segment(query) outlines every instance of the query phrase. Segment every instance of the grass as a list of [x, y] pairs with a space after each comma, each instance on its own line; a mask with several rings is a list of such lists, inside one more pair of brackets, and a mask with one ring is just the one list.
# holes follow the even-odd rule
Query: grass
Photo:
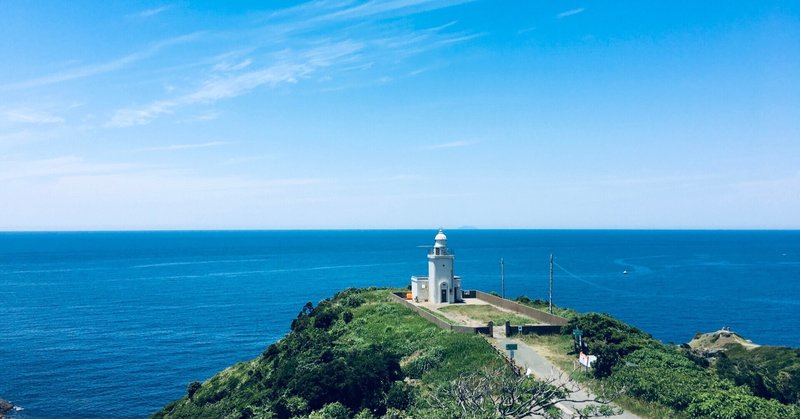
[[453, 325], [457, 325], [459, 323], [447, 317], [442, 313], [437, 310], [431, 310], [425, 307], [419, 306], [417, 307], [420, 308], [420, 309], [444, 321], [449, 324]]
[[459, 314], [482, 323], [487, 323], [490, 321], [497, 325], [504, 324], [505, 320], [515, 325], [534, 324], [539, 323], [532, 318], [502, 311], [490, 305], [450, 305], [439, 308], [439, 311]]
[[[336, 347], [340, 349], [367, 349], [379, 347], [397, 355], [401, 366], [408, 366], [423, 357], [428, 363], [422, 368], [418, 367], [413, 381], [422, 393], [454, 379], [465, 372], [483, 368], [496, 369], [507, 368], [507, 365], [494, 348], [483, 338], [477, 335], [453, 332], [441, 329], [421, 317], [414, 311], [389, 298], [389, 293], [395, 290], [379, 289], [357, 291], [357, 296], [363, 298], [364, 303], [357, 307], [346, 307], [354, 315], [348, 324], [340, 318], [330, 327], [329, 333], [337, 337]], [[237, 364], [222, 371], [204, 382], [191, 400], [186, 396], [171, 403], [153, 416], [174, 418], [193, 417], [239, 417], [243, 408], [249, 408], [258, 416], [267, 416], [269, 400], [265, 396], [275, 382], [272, 378], [274, 371], [273, 366], [264, 355], [253, 360]], [[333, 304], [341, 304], [336, 299]]]

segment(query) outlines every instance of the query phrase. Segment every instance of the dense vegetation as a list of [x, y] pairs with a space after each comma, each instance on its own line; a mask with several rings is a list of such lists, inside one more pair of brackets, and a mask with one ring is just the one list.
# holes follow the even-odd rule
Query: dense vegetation
[[[796, 401], [797, 380], [797, 352], [783, 348], [770, 348], [761, 355], [757, 352], [747, 353], [736, 350], [728, 352], [717, 368], [679, 348], [662, 344], [650, 336], [607, 315], [593, 313], [573, 317], [561, 333], [571, 335], [575, 328], [583, 330], [583, 348], [575, 348], [576, 352], [581, 349], [599, 357], [593, 371], [595, 378], [625, 387], [629, 396], [664, 406], [679, 415], [692, 417], [735, 418], [783, 418], [800, 417], [800, 409], [795, 405], [784, 404], [761, 397], [779, 393], [783, 399], [778, 400], [788, 403]], [[762, 394], [750, 388], [767, 387], [768, 377], [772, 377], [770, 390]], [[758, 383], [748, 388], [748, 381]], [[773, 354], [777, 349], [781, 356]], [[793, 394], [788, 388], [796, 389]]]
[[774, 399], [787, 404], [800, 402], [800, 349], [764, 346], [749, 350], [738, 344], [729, 348], [721, 354], [715, 365], [716, 370], [719, 376], [730, 380], [737, 384], [746, 386], [755, 394], [765, 398]]
[[276, 417], [281, 418], [298, 416], [336, 418], [401, 417], [408, 414], [418, 417], [447, 416], [454, 406], [433, 409], [420, 394], [433, 391], [453, 380], [465, 371], [487, 368], [502, 370], [508, 368], [494, 350], [482, 337], [442, 331], [400, 304], [387, 302], [387, 290], [347, 290], [314, 306], [310, 303], [306, 304], [291, 325], [291, 332], [282, 340], [272, 345], [257, 359], [230, 367], [203, 383], [190, 383], [185, 397], [170, 404], [153, 417], [206, 417], [223, 418]]
[[[159, 418], [281, 418], [294, 417], [319, 418], [377, 418], [429, 417], [433, 418], [527, 416], [526, 409], [546, 416], [559, 397], [567, 397], [563, 389], [514, 375], [494, 349], [482, 337], [440, 330], [397, 302], [389, 302], [387, 290], [350, 290], [314, 305], [307, 302], [291, 325], [291, 332], [256, 359], [226, 369], [205, 382], [188, 384], [186, 396], [169, 404], [153, 416]], [[624, 387], [630, 397], [656, 408], [652, 416], [726, 418], [800, 418], [798, 404], [800, 351], [787, 348], [760, 347], [749, 351], [741, 347], [730, 347], [714, 362], [677, 347], [662, 344], [645, 333], [603, 314], [581, 314], [556, 308], [571, 320], [562, 330], [561, 343], [577, 328], [583, 331], [582, 346], [575, 345], [572, 355], [581, 350], [599, 356], [593, 372], [596, 382], [612, 388]], [[523, 298], [518, 301], [536, 307], [547, 303]]]

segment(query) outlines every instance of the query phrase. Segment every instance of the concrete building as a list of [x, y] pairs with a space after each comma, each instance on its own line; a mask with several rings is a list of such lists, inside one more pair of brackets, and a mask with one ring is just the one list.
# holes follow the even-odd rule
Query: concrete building
[[418, 302], [449, 303], [462, 302], [461, 278], [453, 274], [454, 255], [447, 247], [447, 238], [441, 229], [435, 237], [435, 243], [428, 253], [428, 276], [411, 276], [411, 288], [413, 300]]

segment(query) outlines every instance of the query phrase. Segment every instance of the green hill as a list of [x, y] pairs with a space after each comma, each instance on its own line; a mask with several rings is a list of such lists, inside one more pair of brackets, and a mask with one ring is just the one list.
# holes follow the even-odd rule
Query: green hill
[[448, 332], [436, 327], [402, 305], [388, 301], [389, 290], [368, 290], [346, 290], [314, 307], [309, 302], [292, 323], [290, 333], [280, 341], [272, 345], [258, 358], [232, 366], [202, 383], [190, 385], [186, 396], [171, 403], [155, 414], [153, 418], [218, 418], [285, 417], [316, 415], [320, 417], [345, 417], [360, 413], [359, 417], [379, 417], [390, 411], [389, 417], [412, 411], [416, 417], [436, 415], [419, 395], [455, 378], [464, 371], [486, 367], [497, 369], [509, 368], [488, 342], [479, 336]]
[[[202, 382], [190, 383], [185, 396], [152, 415], [156, 418], [377, 418], [423, 417], [428, 418], [485, 417], [510, 416], [493, 408], [479, 410], [508, 396], [544, 389], [549, 398], [537, 403], [546, 405], [559, 395], [544, 384], [525, 378], [503, 379], [511, 369], [484, 337], [441, 330], [406, 307], [389, 299], [389, 289], [348, 289], [315, 306], [307, 302], [291, 325], [291, 332], [256, 359], [235, 365]], [[591, 379], [582, 377], [588, 384], [627, 389], [620, 402], [645, 416], [660, 417], [743, 418], [800, 418], [797, 404], [800, 375], [800, 350], [753, 345], [735, 335], [698, 335], [692, 344], [682, 348], [661, 343], [645, 333], [605, 314], [572, 314], [561, 335], [542, 337], [541, 341], [555, 343], [548, 349], [572, 360], [580, 350], [599, 356]], [[465, 409], [446, 398], [464, 390], [480, 399], [478, 405]], [[569, 348], [574, 328], [582, 330], [582, 348]], [[696, 352], [713, 353], [714, 363]]]

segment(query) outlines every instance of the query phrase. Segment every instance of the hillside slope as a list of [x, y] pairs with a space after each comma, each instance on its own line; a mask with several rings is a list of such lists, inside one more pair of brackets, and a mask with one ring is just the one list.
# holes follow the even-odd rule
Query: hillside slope
[[442, 331], [400, 304], [389, 302], [387, 290], [346, 290], [314, 307], [309, 302], [292, 323], [291, 332], [280, 341], [272, 345], [258, 358], [232, 366], [202, 383], [193, 383], [184, 397], [171, 403], [155, 414], [153, 418], [206, 418], [290, 417], [324, 413], [328, 416], [338, 417], [361, 413], [359, 417], [381, 416], [388, 410], [398, 413], [407, 410], [426, 416], [436, 415], [433, 411], [425, 413], [426, 406], [423, 400], [416, 400], [416, 395], [422, 390], [453, 379], [464, 371], [483, 368], [502, 369], [508, 367], [495, 350], [480, 336]]

